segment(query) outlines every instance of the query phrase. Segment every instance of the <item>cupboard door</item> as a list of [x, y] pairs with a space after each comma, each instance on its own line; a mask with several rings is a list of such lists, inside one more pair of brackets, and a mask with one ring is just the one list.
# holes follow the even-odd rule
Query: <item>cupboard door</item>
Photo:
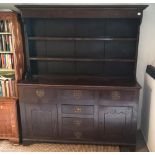
[[48, 105], [48, 106], [43, 103], [37, 102], [39, 103], [31, 104], [25, 104], [25, 119], [26, 127], [24, 124], [23, 129], [24, 130], [23, 133], [24, 134], [23, 137], [25, 138], [36, 139], [40, 139], [44, 140], [53, 139], [57, 136], [57, 108], [56, 104], [54, 104]]
[[11, 121], [10, 116], [11, 118], [11, 109], [9, 104], [0, 104], [0, 137], [12, 137], [12, 132]]
[[13, 138], [17, 138], [17, 142], [18, 140], [17, 121], [16, 112], [16, 102], [14, 101], [0, 101], [3, 103], [0, 103], [0, 138], [5, 139]]
[[104, 141], [104, 140], [110, 142], [123, 142], [127, 140], [132, 134], [132, 118], [133, 112], [132, 107], [114, 107], [104, 106], [100, 106], [99, 109], [99, 134], [100, 138]]

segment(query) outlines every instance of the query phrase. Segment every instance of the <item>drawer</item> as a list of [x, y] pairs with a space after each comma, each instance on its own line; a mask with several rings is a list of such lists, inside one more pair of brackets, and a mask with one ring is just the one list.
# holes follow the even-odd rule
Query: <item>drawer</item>
[[61, 134], [62, 138], [68, 139], [72, 140], [70, 139], [75, 140], [87, 140], [85, 139], [91, 140], [92, 139], [93, 141], [94, 137], [94, 132], [91, 130], [84, 131], [78, 130], [63, 130], [62, 135]]
[[97, 96], [96, 91], [82, 90], [61, 90], [63, 91], [59, 91], [59, 95], [60, 95], [59, 97], [63, 100], [69, 100], [67, 99], [72, 100], [95, 100], [96, 98], [96, 94]]
[[78, 114], [89, 115], [93, 115], [94, 113], [94, 106], [86, 105], [62, 105], [61, 108], [62, 113], [67, 114]]
[[30, 87], [26, 87], [20, 92], [19, 93], [20, 101], [26, 101], [30, 102], [34, 103], [32, 102], [38, 102], [36, 101], [41, 100], [41, 102], [50, 102], [57, 99], [57, 90], [49, 89], [51, 88], [40, 87], [34, 88]]
[[100, 94], [100, 99], [104, 100], [119, 101], [132, 101], [136, 99], [136, 95], [134, 91], [124, 91], [120, 90], [122, 91], [118, 90], [112, 90], [114, 91], [110, 90], [105, 90], [107, 91], [102, 91]]
[[94, 127], [94, 119], [92, 118], [62, 118], [62, 125], [63, 129], [77, 129], [77, 128], [82, 130], [82, 129], [84, 130], [89, 129], [93, 129]]

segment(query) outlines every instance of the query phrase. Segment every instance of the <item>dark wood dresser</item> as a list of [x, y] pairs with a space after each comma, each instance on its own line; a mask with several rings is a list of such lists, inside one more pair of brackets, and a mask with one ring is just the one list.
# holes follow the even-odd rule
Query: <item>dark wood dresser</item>
[[124, 145], [135, 146], [136, 142], [137, 120], [137, 111], [140, 86], [136, 81], [136, 75], [137, 53], [139, 32], [143, 11], [147, 6], [87, 6], [17, 6], [21, 11], [25, 33], [24, 34], [26, 51], [27, 71], [26, 69], [25, 79], [18, 83], [19, 91], [19, 100], [22, 129], [22, 138], [23, 144], [38, 142], [52, 142], [75, 143]]

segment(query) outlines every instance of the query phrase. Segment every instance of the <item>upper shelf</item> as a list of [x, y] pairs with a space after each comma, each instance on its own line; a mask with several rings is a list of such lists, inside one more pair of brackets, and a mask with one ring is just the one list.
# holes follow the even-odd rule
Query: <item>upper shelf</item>
[[29, 40], [50, 40], [48, 41], [53, 40], [76, 40], [74, 41], [78, 40], [76, 41], [81, 40], [101, 40], [106, 41], [119, 40], [117, 41], [122, 40], [124, 41], [124, 40], [128, 41], [133, 40], [138, 40], [135, 38], [122, 38], [108, 37], [28, 37]]

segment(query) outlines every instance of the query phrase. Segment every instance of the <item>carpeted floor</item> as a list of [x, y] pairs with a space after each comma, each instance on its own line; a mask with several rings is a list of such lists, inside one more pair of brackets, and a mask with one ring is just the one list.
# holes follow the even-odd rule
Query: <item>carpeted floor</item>
[[93, 145], [89, 145], [67, 144], [34, 144], [27, 146], [21, 146], [23, 145], [16, 146], [12, 144], [8, 141], [0, 141], [0, 152], [119, 152], [119, 147], [117, 146], [111, 146]]

